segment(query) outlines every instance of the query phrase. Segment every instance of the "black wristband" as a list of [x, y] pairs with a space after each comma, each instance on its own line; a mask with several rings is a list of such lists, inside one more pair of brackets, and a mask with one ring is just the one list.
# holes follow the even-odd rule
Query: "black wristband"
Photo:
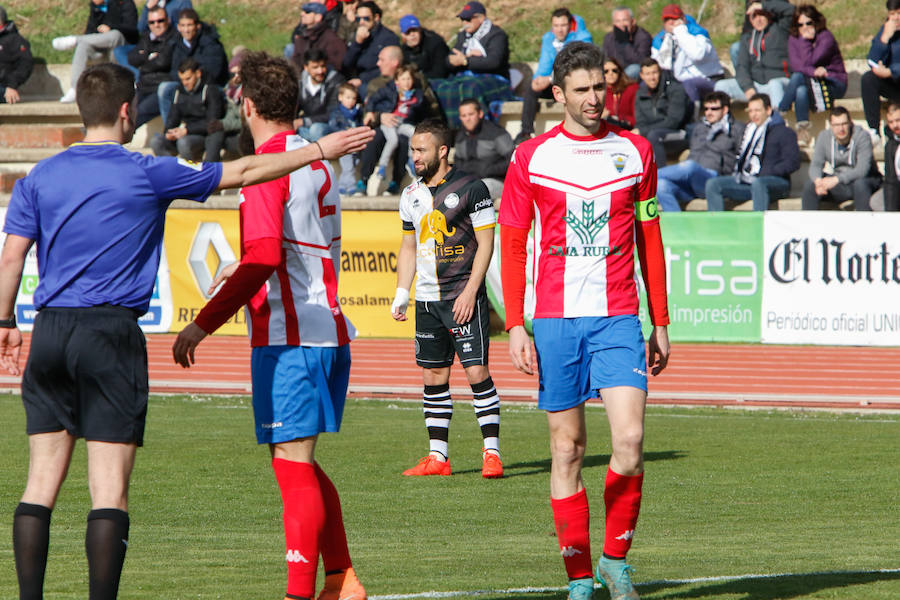
[[15, 314], [11, 318], [7, 319], [0, 319], [0, 328], [11, 329], [17, 328], [17, 322], [16, 324]]

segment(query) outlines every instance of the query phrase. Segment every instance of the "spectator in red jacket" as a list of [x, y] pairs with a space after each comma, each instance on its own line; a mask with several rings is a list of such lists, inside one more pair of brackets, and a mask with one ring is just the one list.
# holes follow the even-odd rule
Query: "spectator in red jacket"
[[606, 85], [606, 94], [604, 111], [602, 116], [607, 122], [629, 130], [635, 126], [635, 118], [634, 103], [639, 84], [627, 76], [622, 64], [618, 59], [607, 56], [605, 60], [603, 68]]

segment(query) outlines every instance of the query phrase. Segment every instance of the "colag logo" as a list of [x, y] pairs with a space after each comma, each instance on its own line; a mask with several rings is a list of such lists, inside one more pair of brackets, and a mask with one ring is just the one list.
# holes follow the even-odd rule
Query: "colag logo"
[[423, 243], [429, 239], [434, 239], [437, 245], [443, 245], [446, 237], [452, 236], [455, 232], [455, 228], [448, 229], [447, 223], [444, 214], [437, 210], [433, 210], [432, 212], [424, 216], [420, 223], [420, 234], [419, 243]]
[[601, 215], [594, 217], [594, 203], [590, 201], [582, 201], [581, 218], [577, 217], [572, 210], [568, 210], [563, 220], [577, 236], [583, 246], [549, 246], [548, 255], [553, 256], [606, 256], [610, 254], [616, 254], [620, 253], [620, 248], [614, 247], [593, 245], [594, 241], [609, 221], [608, 211], [604, 211]]

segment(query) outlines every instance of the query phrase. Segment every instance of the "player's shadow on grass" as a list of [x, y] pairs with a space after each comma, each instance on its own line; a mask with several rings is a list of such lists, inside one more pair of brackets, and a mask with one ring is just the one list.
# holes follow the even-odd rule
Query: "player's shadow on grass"
[[[862, 598], [863, 590], [853, 590], [853, 586], [864, 585], [884, 581], [900, 581], [900, 572], [870, 572], [850, 571], [829, 573], [804, 573], [769, 576], [748, 576], [744, 578], [721, 582], [675, 583], [651, 583], [637, 586], [642, 599], [649, 600], [684, 599], [719, 597], [735, 597], [741, 600], [784, 600], [807, 596], [822, 590], [846, 589], [846, 595], [842, 594], [838, 597]], [[595, 598], [604, 599], [603, 593]], [[683, 588], [678, 590], [669, 588]]]
[[[504, 463], [504, 477], [529, 476], [550, 472], [551, 462], [548, 458], [543, 460], [512, 463]], [[652, 462], [670, 460], [675, 460], [685, 457], [687, 453], [680, 450], [649, 452], [644, 453], [644, 462]], [[596, 455], [585, 455], [582, 468], [605, 467], [609, 465], [610, 454], [598, 454]], [[470, 470], [454, 471], [455, 474], [480, 473], [480, 469], [468, 469]]]

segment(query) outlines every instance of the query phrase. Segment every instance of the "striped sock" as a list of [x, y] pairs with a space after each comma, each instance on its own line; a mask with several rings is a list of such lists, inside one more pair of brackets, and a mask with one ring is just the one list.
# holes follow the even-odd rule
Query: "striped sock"
[[484, 450], [495, 450], [499, 456], [500, 401], [498, 393], [490, 376], [482, 382], [470, 385], [473, 392], [473, 407], [482, 433]]
[[437, 452], [449, 459], [448, 437], [450, 421], [452, 417], [452, 401], [449, 391], [449, 382], [444, 384], [432, 386], [424, 385], [423, 407], [426, 425], [429, 437], [429, 446], [430, 452]]

